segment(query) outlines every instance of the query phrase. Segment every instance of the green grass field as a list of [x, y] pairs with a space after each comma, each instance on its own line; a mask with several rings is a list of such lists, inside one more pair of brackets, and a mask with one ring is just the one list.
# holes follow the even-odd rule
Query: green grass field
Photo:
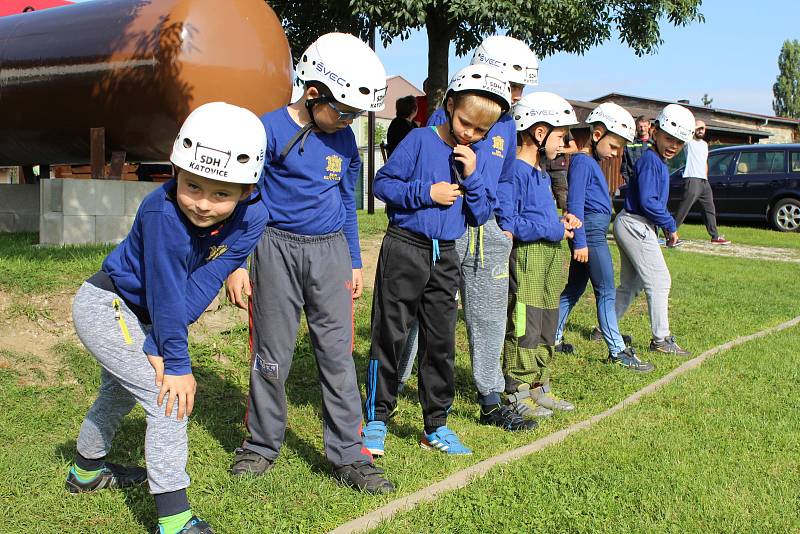
[[[734, 356], [723, 355], [701, 371], [714, 380], [694, 383], [694, 372], [667, 391], [689, 387], [693, 395], [666, 392], [602, 425], [551, 450], [515, 464], [477, 485], [473, 497], [446, 497], [431, 505], [447, 511], [447, 525], [436, 524], [429, 507], [401, 517], [381, 531], [494, 532], [492, 522], [510, 506], [518, 506], [502, 532], [523, 531], [530, 525], [560, 532], [726, 531], [782, 531], [798, 527], [780, 519], [781, 502], [797, 505], [797, 396], [784, 383], [797, 383], [797, 333], [774, 337], [736, 350], [756, 361], [752, 370]], [[368, 496], [335, 485], [323, 454], [317, 373], [306, 331], [301, 329], [287, 391], [290, 404], [286, 444], [274, 469], [262, 478], [234, 479], [228, 473], [232, 452], [247, 434], [242, 422], [248, 385], [247, 325], [243, 323], [190, 346], [200, 391], [190, 425], [189, 494], [195, 511], [222, 532], [323, 532], [386, 503], [389, 498]], [[147, 532], [156, 521], [154, 502], [144, 489], [71, 496], [62, 488], [80, 424], [97, 391], [99, 372], [95, 362], [76, 341], [64, 340], [52, 351], [50, 364], [58, 367], [53, 379], [33, 380], [19, 368], [36, 368], [35, 355], [0, 348], [2, 359], [20, 364], [0, 368], [0, 471], [0, 514], [3, 532]], [[417, 448], [422, 423], [413, 383], [401, 397], [398, 414], [390, 426], [386, 457], [379, 462], [399, 490], [393, 497], [410, 493], [482, 459], [529, 442], [602, 411], [680, 364], [684, 359], [653, 357], [658, 370], [642, 377], [606, 365], [603, 345], [586, 340], [594, 324], [592, 296], [586, 295], [569, 321], [567, 339], [578, 348], [575, 356], [558, 356], [552, 380], [557, 393], [577, 403], [577, 411], [548, 420], [535, 432], [514, 435], [478, 424], [463, 322], [457, 328], [456, 399], [449, 422], [476, 454], [467, 458], [451, 458]], [[671, 324], [679, 342], [697, 354], [717, 344], [779, 323], [797, 314], [796, 264], [705, 256], [676, 249], [664, 251], [672, 273]], [[74, 288], [98, 267], [108, 247], [33, 248], [34, 236], [0, 236], [0, 287], [20, 309], [31, 297]], [[144, 414], [138, 407], [121, 425], [110, 460], [143, 464]], [[760, 423], [743, 436], [727, 431], [726, 420], [703, 416], [739, 404], [730, 389], [758, 402], [758, 414], [740, 417]], [[357, 302], [355, 361], [363, 385], [368, 349], [370, 294]], [[650, 337], [645, 302], [640, 297], [621, 324], [623, 331], [634, 336], [634, 346], [644, 354]], [[772, 519], [745, 524], [746, 514], [729, 520], [713, 510], [720, 503]], [[379, 235], [385, 225], [385, 214], [360, 217], [364, 235]], [[765, 434], [757, 416], [766, 410], [775, 424], [790, 425], [785, 433]], [[783, 448], [796, 459], [774, 465], [772, 452]], [[619, 501], [628, 482], [644, 496]], [[692, 515], [680, 507], [688, 500], [709, 513]], [[751, 468], [743, 465], [761, 450], [772, 451]], [[619, 445], [641, 434], [646, 440], [625, 451]], [[764, 493], [774, 487], [780, 498], [775, 504], [764, 502]], [[750, 491], [734, 492], [738, 478], [757, 487]], [[526, 474], [528, 483], [512, 478], [517, 469]], [[730, 484], [727, 501], [718, 484]], [[654, 504], [637, 517], [645, 500]], [[692, 447], [702, 447], [703, 455], [691, 455]], [[782, 358], [781, 366], [772, 369], [769, 362]], [[646, 456], [651, 448], [667, 456]], [[680, 428], [687, 436], [672, 436]], [[637, 431], [633, 424], [649, 424]]]

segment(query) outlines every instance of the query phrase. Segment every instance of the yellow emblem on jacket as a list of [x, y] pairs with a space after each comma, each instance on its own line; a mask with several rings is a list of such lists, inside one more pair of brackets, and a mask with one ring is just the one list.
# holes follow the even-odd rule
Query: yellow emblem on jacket
[[224, 245], [215, 245], [210, 247], [208, 256], [206, 257], [206, 261], [210, 261], [216, 259], [222, 255], [228, 250], [228, 246], [223, 244]]
[[500, 157], [504, 157], [504, 149], [505, 141], [503, 137], [498, 135], [492, 137], [492, 150], [493, 148], [492, 155]]
[[331, 155], [326, 157], [327, 163], [326, 171], [328, 174], [323, 178], [326, 180], [337, 180], [337, 181], [341, 179], [342, 165], [342, 157], [335, 155]]

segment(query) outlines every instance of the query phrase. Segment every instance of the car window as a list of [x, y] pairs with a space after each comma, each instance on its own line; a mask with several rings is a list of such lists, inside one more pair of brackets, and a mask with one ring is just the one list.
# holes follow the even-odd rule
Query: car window
[[736, 169], [736, 174], [768, 174], [783, 173], [785, 170], [785, 151], [749, 151], [742, 152], [739, 158]]
[[800, 152], [790, 152], [790, 165], [789, 169], [791, 173], [800, 173]]
[[735, 152], [728, 152], [720, 154], [713, 154], [708, 157], [708, 176], [725, 176], [729, 174], [729, 170], [734, 158]]

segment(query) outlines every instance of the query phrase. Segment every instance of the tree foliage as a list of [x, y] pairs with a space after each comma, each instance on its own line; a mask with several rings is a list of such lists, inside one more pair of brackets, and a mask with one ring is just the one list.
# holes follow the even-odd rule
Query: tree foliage
[[778, 60], [779, 73], [773, 86], [773, 109], [776, 115], [793, 118], [800, 118], [800, 40], [786, 40], [783, 45]]
[[609, 0], [601, 2], [578, 0], [360, 0], [297, 1], [280, 0], [269, 2], [283, 20], [295, 55], [321, 34], [331, 31], [348, 31], [366, 38], [371, 22], [379, 29], [380, 38], [386, 46], [396, 38], [406, 39], [412, 30], [425, 28], [428, 36], [428, 75], [432, 89], [429, 95], [429, 106], [437, 101], [448, 80], [448, 54], [452, 42], [458, 55], [469, 54], [487, 34], [506, 33], [527, 42], [541, 58], [559, 52], [584, 53], [592, 47], [608, 41], [616, 31], [621, 41], [639, 55], [654, 53], [662, 42], [661, 25], [665, 23], [680, 26], [705, 19], [699, 11], [701, 0]]

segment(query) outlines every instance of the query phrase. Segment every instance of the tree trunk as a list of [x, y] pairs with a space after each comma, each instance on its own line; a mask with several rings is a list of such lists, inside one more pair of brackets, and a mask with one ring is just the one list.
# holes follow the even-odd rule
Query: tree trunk
[[431, 116], [441, 103], [443, 97], [449, 81], [448, 72], [449, 46], [456, 26], [448, 21], [447, 14], [445, 8], [429, 6], [426, 10], [426, 27], [428, 39], [428, 81], [429, 89], [427, 94], [428, 110], [428, 116]]

